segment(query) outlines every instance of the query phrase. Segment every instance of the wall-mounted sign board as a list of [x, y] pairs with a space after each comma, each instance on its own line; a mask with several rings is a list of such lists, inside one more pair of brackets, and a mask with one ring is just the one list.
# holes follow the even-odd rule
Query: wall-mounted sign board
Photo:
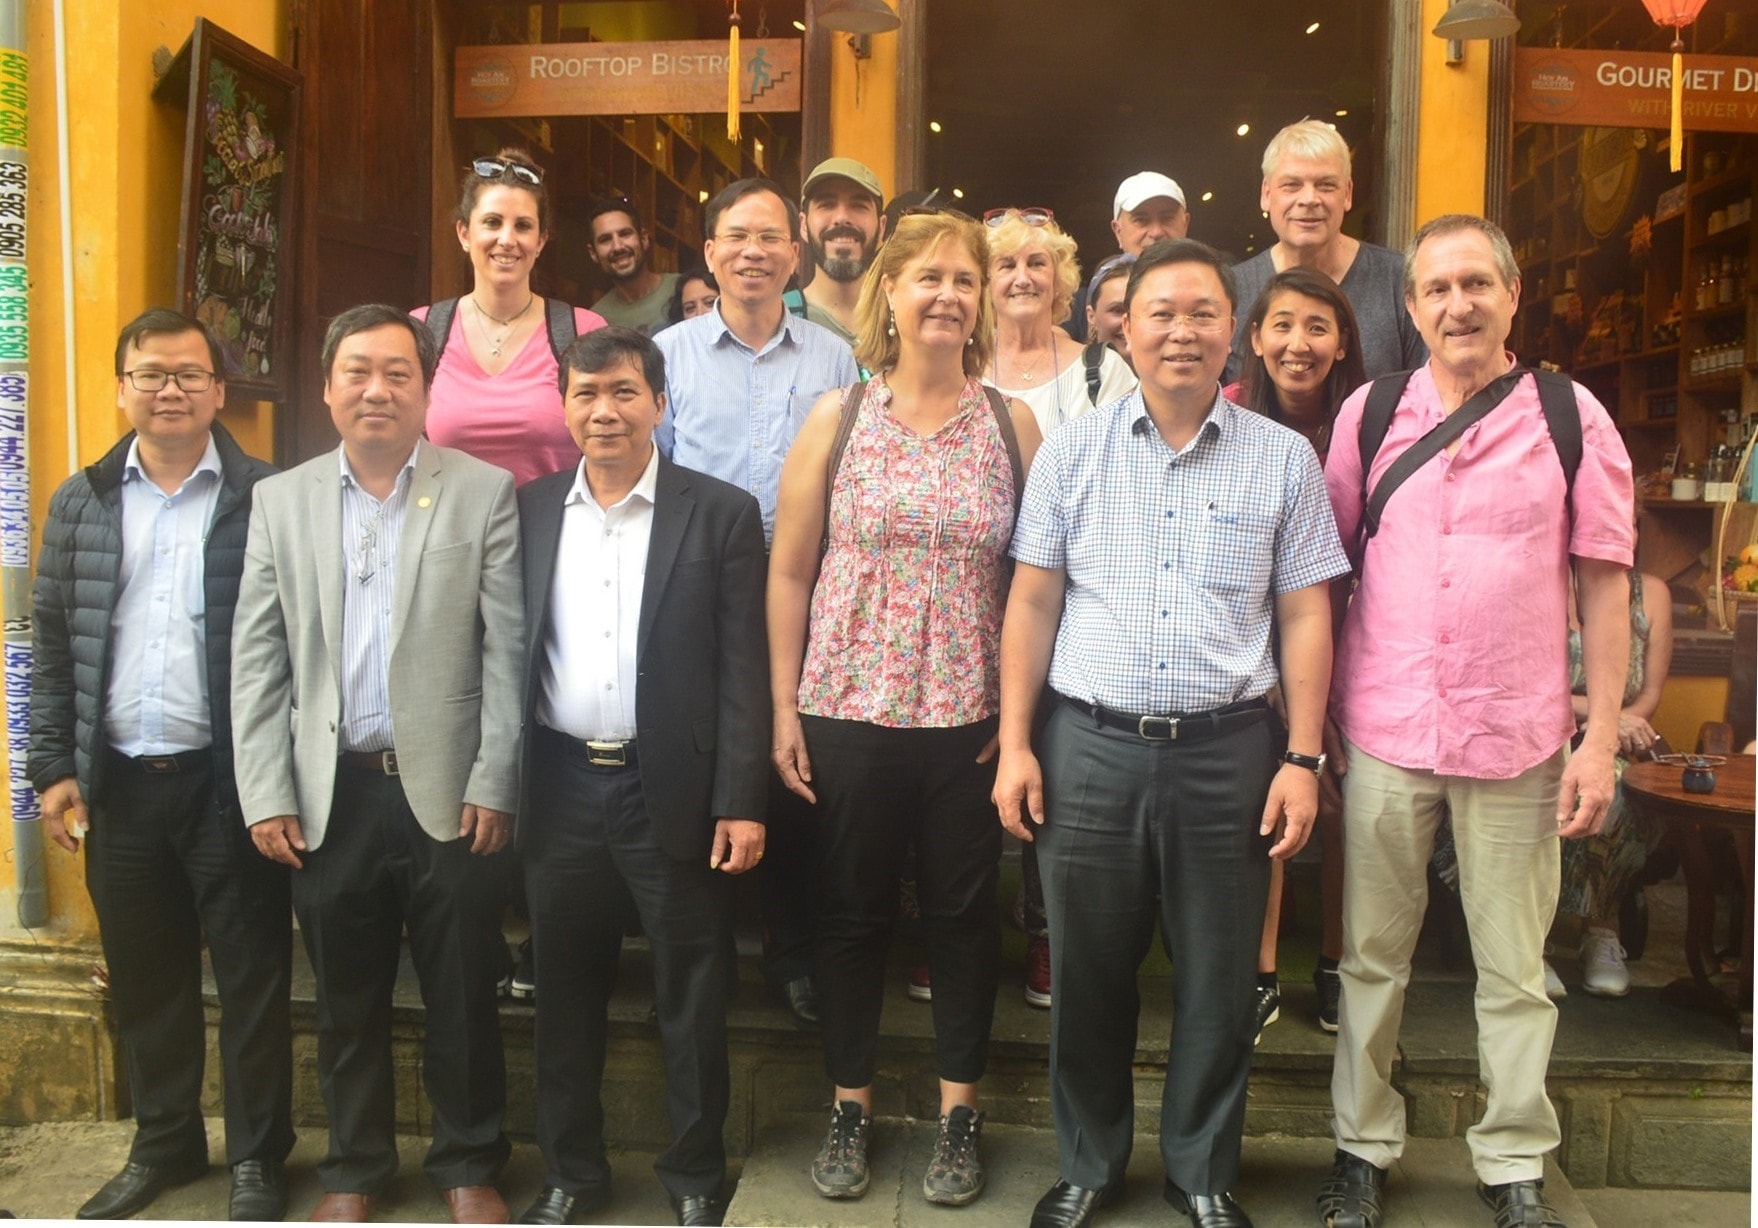
[[[726, 110], [729, 70], [728, 43], [716, 40], [637, 42], [582, 42], [522, 45], [461, 46], [456, 49], [454, 75], [454, 116], [458, 118], [584, 115], [626, 115], [717, 112]], [[790, 112], [800, 110], [801, 39], [747, 39], [741, 41], [741, 110], [757, 112]]]
[[[1515, 54], [1514, 119], [1518, 122], [1656, 128], [1665, 129], [1670, 124], [1671, 56], [1665, 53], [1517, 47]], [[1683, 128], [1688, 131], [1758, 132], [1758, 57], [1687, 55], [1683, 57]]]

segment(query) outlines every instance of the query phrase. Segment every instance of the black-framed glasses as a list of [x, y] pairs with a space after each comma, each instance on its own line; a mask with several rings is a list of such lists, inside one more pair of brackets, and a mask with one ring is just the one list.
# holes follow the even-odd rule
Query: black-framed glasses
[[484, 179], [497, 180], [509, 175], [534, 187], [543, 184], [543, 172], [535, 167], [508, 159], [484, 157], [473, 160], [470, 167], [476, 175]]
[[1031, 227], [1043, 227], [1051, 224], [1055, 221], [1053, 211], [1046, 207], [1031, 206], [1033, 207], [1007, 207], [992, 209], [985, 212], [982, 219], [985, 225], [992, 228], [1001, 225], [1009, 215], [1018, 217], [1021, 222]]
[[169, 383], [174, 382], [180, 390], [186, 393], [202, 392], [211, 388], [217, 377], [213, 371], [190, 369], [172, 372], [156, 369], [136, 369], [124, 373], [131, 386], [138, 391], [155, 393], [163, 390]]

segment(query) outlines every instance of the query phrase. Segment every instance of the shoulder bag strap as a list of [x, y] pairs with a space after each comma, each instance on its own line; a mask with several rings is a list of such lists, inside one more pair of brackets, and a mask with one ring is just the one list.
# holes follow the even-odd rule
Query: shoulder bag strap
[[425, 318], [426, 324], [435, 341], [436, 349], [436, 362], [443, 353], [448, 342], [451, 325], [461, 299], [456, 298], [432, 303]]
[[[1515, 367], [1475, 394], [1402, 453], [1386, 472], [1372, 491], [1365, 510], [1363, 525], [1365, 538], [1370, 538], [1377, 533], [1383, 511], [1393, 492], [1415, 472], [1505, 400], [1518, 382], [1527, 372], [1524, 368]], [[1364, 459], [1364, 474], [1368, 464]]]
[[577, 333], [573, 305], [556, 298], [547, 298], [546, 303], [546, 321], [549, 344], [559, 365], [566, 350], [576, 337]]
[[1006, 398], [995, 388], [984, 384], [984, 389], [1008, 454], [1014, 485], [1014, 508], [1016, 520], [1023, 496], [1024, 468], [1019, 442]]
[[1542, 369], [1534, 369], [1543, 413], [1566, 480], [1566, 494], [1572, 498], [1574, 480], [1582, 459], [1584, 447], [1578, 407], [1572, 379], [1565, 374]]
[[824, 501], [824, 516], [820, 547], [820, 556], [828, 551], [833, 488], [838, 471], [856, 422], [867, 381], [861, 380], [849, 387], [842, 402], [837, 429], [827, 461]]
[[1101, 371], [1105, 342], [1092, 342], [1083, 348], [1083, 359], [1089, 400], [1094, 407], [1098, 407], [1101, 385]]

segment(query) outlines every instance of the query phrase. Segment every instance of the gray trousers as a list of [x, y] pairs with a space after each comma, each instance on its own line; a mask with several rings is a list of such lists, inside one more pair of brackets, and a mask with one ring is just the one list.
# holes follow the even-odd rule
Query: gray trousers
[[1257, 835], [1280, 737], [1272, 720], [1195, 742], [1153, 742], [1103, 726], [1063, 705], [1053, 715], [1042, 739], [1047, 822], [1036, 834], [1050, 930], [1054, 998], [1050, 1047], [1052, 1103], [1063, 1180], [1085, 1188], [1108, 1188], [1122, 1182], [1133, 1142], [1135, 1046], [1140, 1002], [1136, 978], [1157, 921], [1173, 966], [1174, 1011], [1161, 1113], [1161, 1150], [1167, 1177], [1189, 1194], [1226, 1192], [1237, 1179], [1248, 1078], [1253, 1055], [1255, 962], [1268, 888], [1268, 839]]

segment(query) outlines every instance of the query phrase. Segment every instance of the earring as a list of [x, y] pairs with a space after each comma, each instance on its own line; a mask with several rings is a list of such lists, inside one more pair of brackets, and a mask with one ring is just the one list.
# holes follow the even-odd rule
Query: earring
[[968, 340], [966, 343], [967, 347], [971, 347], [975, 345], [975, 340], [974, 335], [966, 339]]
[[886, 331], [888, 337], [895, 338], [897, 333], [894, 310], [888, 307], [888, 322]]

